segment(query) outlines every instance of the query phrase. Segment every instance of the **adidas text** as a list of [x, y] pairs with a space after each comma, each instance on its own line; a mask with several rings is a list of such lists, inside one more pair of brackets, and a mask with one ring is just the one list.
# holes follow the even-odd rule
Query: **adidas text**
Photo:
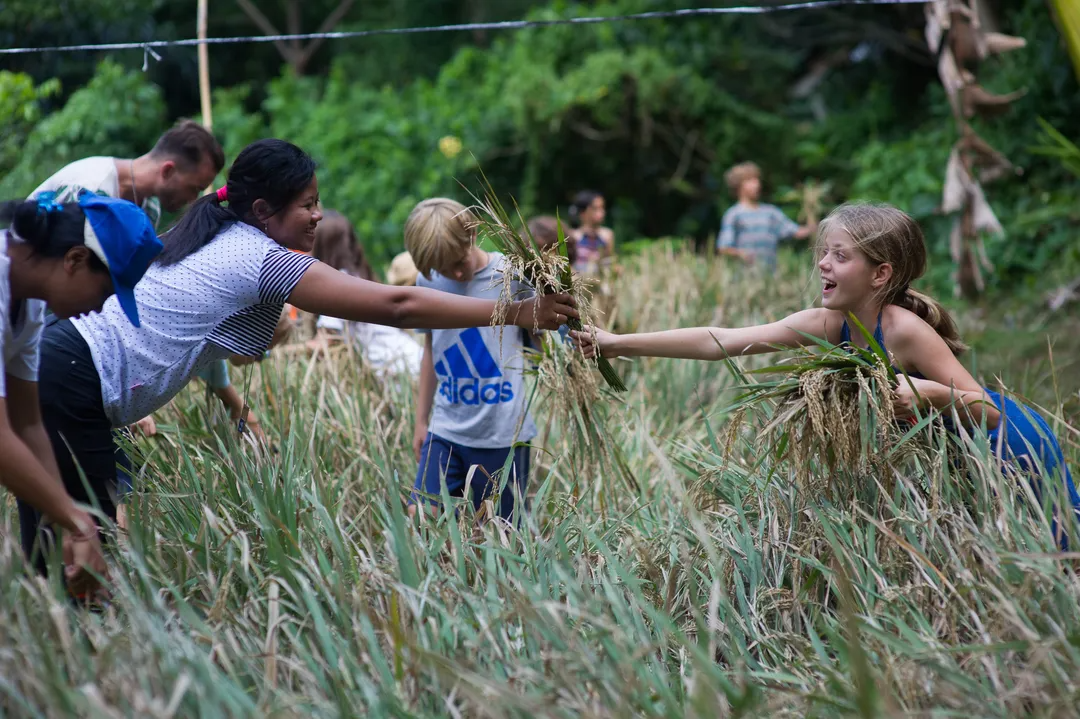
[[447, 378], [440, 383], [439, 393], [451, 404], [460, 404], [475, 406], [481, 404], [493, 405], [512, 401], [514, 397], [511, 381], [498, 381], [482, 384], [478, 378], [469, 379]]

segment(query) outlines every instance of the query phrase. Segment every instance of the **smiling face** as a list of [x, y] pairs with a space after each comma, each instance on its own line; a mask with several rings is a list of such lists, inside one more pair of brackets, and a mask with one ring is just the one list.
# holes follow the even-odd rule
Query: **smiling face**
[[313, 175], [311, 181], [290, 203], [265, 221], [268, 236], [287, 248], [304, 252], [311, 252], [315, 241], [315, 230], [322, 217], [322, 212], [318, 188], [317, 178]]
[[843, 312], [857, 312], [869, 303], [878, 299], [881, 289], [887, 285], [894, 271], [889, 263], [878, 264], [871, 262], [846, 231], [839, 227], [830, 227], [820, 244], [818, 267], [822, 282], [822, 307]]

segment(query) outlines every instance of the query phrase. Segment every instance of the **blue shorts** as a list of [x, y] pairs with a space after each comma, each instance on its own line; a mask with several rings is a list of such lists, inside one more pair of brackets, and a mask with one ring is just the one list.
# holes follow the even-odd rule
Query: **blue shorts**
[[[515, 507], [514, 485], [524, 499], [529, 471], [530, 448], [526, 446], [488, 449], [466, 447], [429, 433], [421, 449], [420, 461], [415, 483], [415, 489], [436, 497], [441, 496], [441, 484], [444, 479], [450, 497], [463, 497], [467, 478], [472, 467], [477, 466], [469, 484], [474, 508], [479, 509], [483, 501], [499, 493], [500, 486], [505, 485], [495, 504], [500, 517], [511, 521]], [[509, 480], [503, 480], [502, 470], [512, 450], [514, 454]], [[438, 503], [413, 493], [411, 504], [423, 501]]]
[[987, 394], [1001, 412], [1001, 417], [998, 427], [987, 432], [993, 452], [998, 452], [1000, 444], [1004, 460], [1015, 464], [1019, 468], [1029, 473], [1061, 481], [1065, 484], [1070, 500], [1074, 507], [1080, 509], [1080, 498], [1058, 441], [1046, 420], [1031, 408], [986, 388]]
[[1080, 496], [1058, 441], [1046, 420], [1031, 408], [986, 388], [987, 394], [1001, 412], [1001, 416], [998, 427], [987, 433], [993, 453], [1001, 452], [1002, 459], [1027, 474], [1036, 494], [1040, 498], [1047, 490], [1053, 497], [1060, 491], [1056, 485], [1045, 486], [1043, 479], [1063, 484], [1072, 511], [1061, 511], [1055, 503], [1052, 530], [1058, 538], [1060, 548], [1066, 552], [1069, 548], [1068, 535], [1059, 531], [1058, 517], [1071, 515], [1080, 523]]

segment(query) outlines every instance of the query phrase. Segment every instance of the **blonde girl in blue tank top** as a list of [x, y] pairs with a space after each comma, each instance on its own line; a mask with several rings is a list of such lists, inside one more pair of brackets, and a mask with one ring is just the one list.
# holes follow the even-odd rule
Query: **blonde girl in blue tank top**
[[604, 357], [645, 356], [713, 360], [734, 356], [772, 352], [778, 348], [804, 346], [813, 342], [808, 336], [839, 344], [853, 339], [845, 318], [853, 313], [865, 327], [874, 327], [877, 341], [887, 348], [895, 364], [909, 374], [912, 383], [900, 382], [893, 400], [899, 418], [914, 417], [917, 404], [945, 411], [955, 406], [959, 420], [970, 429], [988, 428], [990, 446], [1011, 469], [1027, 474], [1039, 491], [1046, 484], [1054, 493], [1063, 481], [1074, 510], [1080, 512], [1080, 498], [1057, 440], [1046, 421], [1034, 410], [981, 386], [957, 358], [966, 348], [949, 313], [936, 301], [910, 287], [925, 272], [927, 255], [924, 237], [919, 225], [906, 213], [885, 204], [848, 204], [835, 209], [820, 225], [817, 264], [821, 279], [821, 307], [803, 310], [774, 323], [741, 328], [687, 328], [648, 333], [618, 335], [600, 330], [573, 334], [588, 356], [600, 352]]

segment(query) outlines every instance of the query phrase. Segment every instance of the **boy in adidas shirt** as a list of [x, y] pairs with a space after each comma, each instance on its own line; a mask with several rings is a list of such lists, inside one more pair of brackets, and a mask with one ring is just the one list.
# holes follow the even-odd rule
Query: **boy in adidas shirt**
[[[419, 464], [415, 485], [417, 491], [439, 497], [443, 480], [450, 496], [464, 496], [468, 474], [473, 466], [478, 465], [470, 480], [471, 500], [476, 508], [503, 489], [495, 503], [499, 517], [510, 520], [515, 511], [515, 492], [524, 497], [529, 471], [529, 448], [512, 446], [532, 440], [538, 432], [526, 406], [523, 347], [526, 338], [523, 329], [486, 327], [457, 330], [426, 331], [419, 383], [414, 448]], [[475, 217], [462, 204], [442, 197], [421, 201], [412, 211], [405, 226], [405, 244], [420, 273], [416, 285], [456, 294], [495, 300], [500, 296], [503, 254], [481, 250], [476, 244]], [[525, 285], [514, 286], [514, 297], [524, 299], [534, 293]], [[515, 454], [507, 478], [501, 472], [511, 452]], [[408, 511], [414, 516], [419, 495], [414, 494]]]

